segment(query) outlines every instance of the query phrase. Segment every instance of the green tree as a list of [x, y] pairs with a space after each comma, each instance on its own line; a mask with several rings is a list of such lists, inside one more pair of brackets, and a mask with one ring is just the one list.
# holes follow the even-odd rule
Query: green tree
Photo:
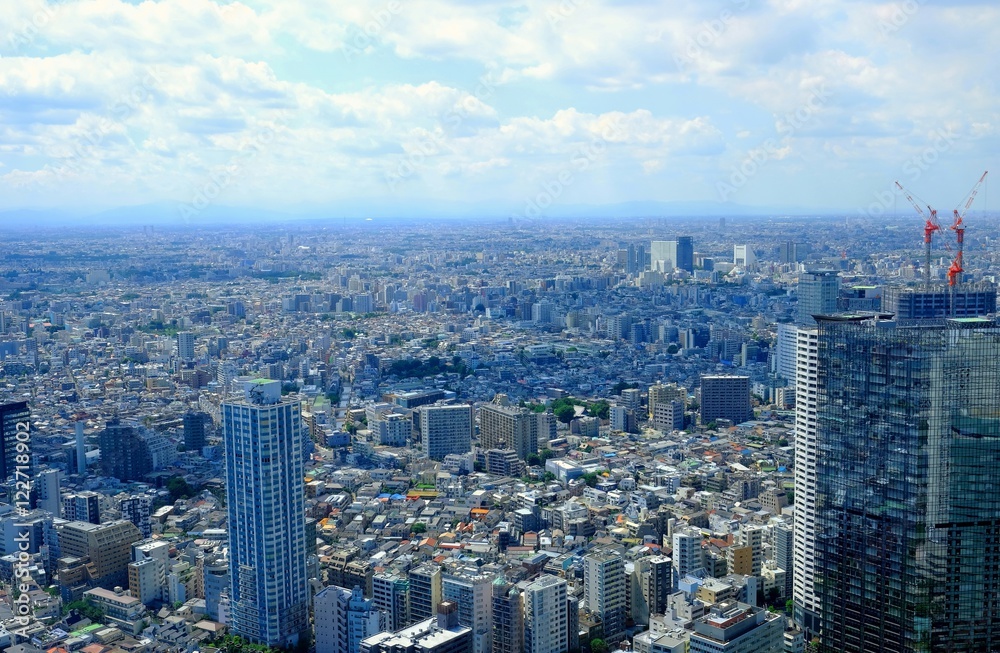
[[587, 412], [591, 415], [599, 418], [603, 420], [609, 419], [610, 409], [610, 404], [606, 401], [602, 400], [597, 402], [592, 403], [587, 405]]
[[590, 643], [591, 653], [608, 653], [609, 648], [605, 641], [599, 638], [594, 638]]
[[411, 532], [417, 534], [421, 534], [426, 532], [427, 528], [426, 524], [422, 522], [415, 522], [411, 527]]
[[553, 413], [558, 420], [563, 423], [568, 424], [571, 422], [575, 414], [575, 410], [573, 406], [568, 404], [564, 404], [554, 408]]
[[104, 613], [101, 609], [89, 600], [80, 600], [67, 604], [64, 608], [66, 612], [74, 610], [86, 618], [95, 623], [103, 623]]

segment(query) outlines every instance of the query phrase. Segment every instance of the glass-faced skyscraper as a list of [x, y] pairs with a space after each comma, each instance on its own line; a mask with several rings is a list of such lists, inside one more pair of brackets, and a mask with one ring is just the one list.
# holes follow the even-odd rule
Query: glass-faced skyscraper
[[815, 590], [819, 600], [823, 650], [879, 652], [912, 651], [993, 651], [1000, 638], [1000, 326], [983, 318], [955, 319], [933, 326], [897, 327], [893, 323], [865, 322], [855, 316], [819, 320], [817, 385], [818, 390]]
[[303, 470], [303, 434], [299, 402], [281, 400], [281, 382], [260, 379], [246, 384], [244, 401], [221, 404], [225, 443], [232, 613], [231, 631], [250, 640], [272, 646], [286, 646], [296, 643], [309, 626]]

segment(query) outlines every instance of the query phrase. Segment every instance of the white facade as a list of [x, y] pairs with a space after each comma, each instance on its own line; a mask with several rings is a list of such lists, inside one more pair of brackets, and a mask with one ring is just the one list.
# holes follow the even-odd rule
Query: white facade
[[472, 629], [474, 638], [473, 653], [492, 653], [492, 583], [495, 577], [473, 573], [468, 574], [442, 574], [442, 590], [443, 600], [455, 602], [458, 606], [459, 624]]
[[534, 581], [523, 585], [524, 633], [524, 653], [565, 653], [568, 649], [568, 623], [566, 603], [567, 585], [566, 580], [550, 575], [543, 575]]
[[386, 622], [386, 615], [375, 608], [372, 600], [366, 600], [360, 587], [349, 590], [330, 585], [317, 593], [314, 599], [315, 621], [315, 639], [316, 653], [359, 653], [361, 640], [388, 629]]
[[798, 326], [789, 323], [777, 324], [776, 350], [774, 360], [774, 372], [786, 380], [793, 386], [796, 379], [796, 366], [797, 336]]
[[258, 380], [246, 384], [244, 402], [222, 404], [227, 484], [231, 590], [231, 631], [250, 640], [272, 646], [285, 646], [296, 643], [308, 627], [308, 596], [305, 529], [303, 433], [299, 401], [281, 401], [281, 382]]
[[702, 537], [697, 533], [686, 531], [678, 531], [673, 534], [672, 543], [673, 555], [672, 559], [675, 573], [675, 577], [678, 581], [695, 570], [703, 567], [701, 544]]
[[813, 632], [817, 632], [818, 624], [815, 619], [819, 613], [820, 605], [813, 586], [815, 571], [816, 502], [817, 408], [817, 376], [818, 332], [814, 329], [799, 329], [797, 338], [795, 450], [795, 493], [793, 533], [794, 537], [793, 597], [795, 605], [795, 618], [798, 624]]

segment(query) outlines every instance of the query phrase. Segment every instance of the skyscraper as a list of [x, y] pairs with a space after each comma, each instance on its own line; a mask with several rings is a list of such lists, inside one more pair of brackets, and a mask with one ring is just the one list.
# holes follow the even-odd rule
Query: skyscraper
[[795, 497], [793, 531], [794, 539], [793, 596], [795, 621], [810, 633], [818, 632], [819, 603], [813, 586], [815, 573], [817, 434], [817, 359], [818, 335], [816, 329], [797, 329], [795, 423]]
[[281, 401], [281, 382], [259, 379], [245, 384], [245, 399], [240, 402], [226, 402], [221, 405], [225, 442], [231, 589], [231, 631], [250, 640], [272, 646], [295, 644], [308, 627], [308, 598], [303, 471], [303, 434], [299, 401]]
[[566, 653], [568, 649], [568, 635], [566, 606], [567, 582], [563, 579], [544, 573], [534, 581], [520, 585], [523, 591], [524, 637], [524, 653]]
[[677, 238], [676, 253], [676, 268], [694, 273], [694, 249], [693, 238], [689, 236], [681, 236]]
[[0, 405], [0, 479], [6, 479], [13, 474], [17, 466], [15, 461], [17, 436], [18, 431], [30, 431], [30, 413], [27, 402], [16, 402]]
[[608, 551], [600, 551], [584, 556], [584, 606], [591, 613], [600, 616], [604, 629], [604, 639], [610, 644], [615, 644], [621, 641], [625, 635], [627, 588], [623, 559], [618, 554]]
[[826, 651], [990, 651], [1000, 639], [1000, 422], [997, 409], [1000, 392], [1000, 325], [983, 318], [954, 319], [940, 325], [911, 327], [844, 317], [821, 319], [818, 326], [817, 513], [816, 592], [820, 601], [822, 646]]
[[840, 278], [838, 272], [830, 269], [799, 273], [797, 291], [798, 302], [796, 320], [799, 325], [808, 326], [815, 326], [814, 315], [825, 315], [833, 313], [837, 310], [837, 303], [840, 287]]

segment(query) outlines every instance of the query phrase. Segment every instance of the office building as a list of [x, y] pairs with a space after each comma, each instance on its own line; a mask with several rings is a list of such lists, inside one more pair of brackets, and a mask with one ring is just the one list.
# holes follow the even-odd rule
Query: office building
[[584, 608], [589, 612], [599, 617], [603, 625], [605, 641], [610, 645], [616, 644], [624, 638], [625, 634], [627, 587], [623, 559], [615, 553], [604, 551], [600, 551], [584, 556]]
[[650, 419], [654, 419], [655, 413], [655, 408], [657, 404], [676, 400], [682, 403], [686, 404], [687, 396], [687, 389], [672, 383], [664, 385], [659, 383], [651, 386], [648, 391], [648, 414]]
[[464, 569], [456, 572], [442, 574], [442, 594], [445, 601], [454, 603], [457, 607], [459, 624], [471, 628], [474, 636], [473, 653], [492, 653], [492, 587], [493, 577], [485, 574], [481, 574], [475, 569]]
[[[16, 453], [17, 433], [22, 432], [31, 433], [30, 413], [27, 402], [22, 401], [0, 405], [0, 476], [0, 480], [4, 480], [13, 475], [17, 468]], [[29, 472], [27, 465], [23, 471]]]
[[696, 570], [703, 568], [703, 561], [701, 545], [702, 538], [700, 534], [689, 530], [676, 530], [672, 536], [672, 560], [675, 580], [679, 581]]
[[411, 622], [423, 621], [435, 615], [436, 607], [442, 600], [442, 592], [441, 569], [436, 563], [424, 563], [412, 569], [408, 572], [409, 581], [410, 601], [409, 605]]
[[509, 583], [501, 576], [494, 581], [492, 589], [492, 653], [521, 653], [526, 651], [524, 643], [525, 633], [523, 617], [521, 591], [516, 585]]
[[803, 272], [798, 275], [796, 318], [797, 324], [808, 327], [815, 326], [814, 315], [827, 315], [837, 311], [837, 305], [840, 289], [840, 277], [838, 272], [833, 270], [819, 270], [810, 272]]
[[195, 358], [195, 334], [191, 332], [178, 332], [176, 336], [178, 356], [182, 361], [193, 361]]
[[818, 336], [817, 329], [797, 329], [795, 421], [794, 437], [795, 447], [795, 496], [793, 530], [794, 538], [793, 595], [795, 621], [809, 633], [817, 633], [819, 628], [819, 605], [814, 586], [815, 572], [817, 452], [817, 374]]
[[63, 499], [63, 518], [69, 521], [79, 521], [88, 522], [94, 524], [100, 524], [100, 495], [94, 492], [78, 492], [80, 493], [66, 495]]
[[711, 609], [710, 613], [694, 621], [694, 632], [690, 636], [689, 653], [782, 653], [784, 649], [784, 619], [778, 614], [769, 612], [761, 608], [730, 600], [722, 602]]
[[725, 419], [734, 424], [739, 424], [753, 418], [750, 400], [750, 378], [745, 376], [723, 376], [709, 375], [701, 377], [701, 397], [700, 414], [702, 423], [706, 424], [719, 419]]
[[818, 328], [818, 369], [816, 590], [820, 604], [822, 647], [838, 651], [989, 651], [1000, 639], [1000, 421], [997, 411], [1000, 382], [1000, 325], [983, 318], [960, 318], [941, 325], [909, 327], [848, 316], [821, 319]]
[[213, 427], [212, 417], [207, 413], [190, 411], [183, 416], [183, 432], [185, 451], [200, 453], [206, 445], [208, 441], [208, 436], [211, 432]]
[[119, 520], [100, 524], [93, 524], [88, 522], [72, 521], [63, 524], [58, 534], [62, 556], [76, 558], [86, 563], [89, 580], [92, 584], [112, 590], [115, 586], [128, 586], [128, 565], [131, 560], [131, 545], [141, 539], [141, 535], [136, 527], [128, 521]]
[[304, 436], [299, 401], [282, 401], [281, 382], [259, 379], [245, 384], [244, 401], [221, 404], [226, 460], [227, 497], [231, 590], [231, 631], [253, 642], [274, 646], [292, 645], [307, 631], [309, 623], [304, 492]]
[[664, 432], [669, 432], [675, 430], [682, 430], [684, 427], [684, 404], [676, 400], [667, 402], [659, 401], [654, 404], [652, 419], [654, 428]]
[[735, 266], [748, 270], [755, 270], [757, 265], [757, 260], [752, 246], [747, 244], [742, 245], [734, 245], [734, 255], [733, 262]]
[[315, 645], [316, 653], [358, 653], [362, 640], [389, 629], [386, 615], [377, 609], [371, 599], [365, 599], [362, 588], [356, 587], [352, 590], [331, 586], [323, 589], [314, 598], [315, 628]]
[[372, 581], [374, 609], [381, 611], [386, 615], [386, 628], [390, 630], [398, 630], [410, 623], [408, 599], [409, 589], [409, 583], [408, 578], [389, 572], [374, 574]]
[[101, 453], [100, 466], [104, 474], [125, 482], [141, 480], [155, 468], [148, 441], [149, 437], [139, 425], [122, 423], [117, 418], [109, 421], [99, 435], [99, 445]]
[[568, 628], [566, 606], [567, 582], [563, 579], [547, 574], [543, 574], [533, 581], [520, 584], [523, 596], [524, 653], [566, 653], [568, 649]]
[[675, 267], [682, 270], [692, 273], [694, 272], [694, 249], [693, 238], [689, 236], [681, 236], [677, 238], [676, 250]]
[[386, 631], [363, 639], [358, 653], [471, 653], [473, 649], [473, 630], [459, 623], [457, 605], [449, 600], [437, 605], [436, 616], [397, 631]]
[[419, 406], [421, 440], [430, 459], [440, 461], [448, 454], [460, 454], [470, 452], [474, 426], [473, 407], [465, 404], [449, 405], [438, 405]]

